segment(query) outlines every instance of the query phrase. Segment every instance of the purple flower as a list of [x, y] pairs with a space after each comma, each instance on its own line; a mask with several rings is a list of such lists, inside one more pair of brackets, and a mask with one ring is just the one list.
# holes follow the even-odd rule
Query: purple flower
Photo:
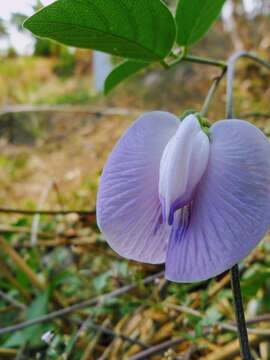
[[102, 174], [97, 203], [97, 217], [99, 226], [106, 239], [114, 250], [126, 258], [154, 264], [166, 262], [166, 277], [170, 280], [180, 282], [190, 282], [204, 280], [224, 272], [246, 256], [262, 238], [268, 229], [270, 222], [270, 143], [264, 134], [254, 126], [244, 120], [221, 120], [210, 127], [208, 135], [204, 132], [196, 116], [191, 114], [181, 122], [176, 116], [165, 112], [151, 112], [143, 115], [133, 124], [119, 141], [112, 152]]

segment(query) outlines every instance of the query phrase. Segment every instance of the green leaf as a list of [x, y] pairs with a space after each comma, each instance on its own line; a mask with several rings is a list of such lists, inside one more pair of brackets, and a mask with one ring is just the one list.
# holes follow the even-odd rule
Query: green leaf
[[260, 264], [255, 264], [249, 268], [248, 269], [244, 274], [242, 282], [242, 288], [243, 296], [248, 299], [254, 298], [260, 289], [264, 289], [266, 286], [267, 281], [268, 283], [270, 273], [270, 269], [267, 267]]
[[89, 48], [132, 59], [147, 61], [158, 60], [163, 59], [170, 51], [174, 43], [176, 30], [174, 19], [171, 13], [165, 4], [160, 0], [59, 0], [44, 8], [25, 21], [24, 27], [31, 31], [36, 35], [42, 37], [46, 37], [68, 45], [83, 48]]
[[[47, 326], [45, 328], [44, 324], [37, 324], [25, 329], [21, 331], [16, 332], [10, 336], [4, 345], [9, 348], [12, 347], [19, 347], [23, 345], [28, 342], [31, 342], [31, 346], [40, 343], [42, 334], [46, 332]], [[27, 312], [26, 320], [32, 320], [38, 317], [46, 314], [48, 308], [49, 294], [49, 290], [40, 294], [31, 304]]]
[[187, 46], [192, 45], [202, 38], [209, 29], [215, 20], [217, 19], [226, 0], [179, 0], [179, 1], [176, 13], [177, 37], [177, 41], [179, 45], [183, 46]]
[[107, 94], [115, 87], [121, 82], [128, 77], [136, 73], [146, 67], [150, 65], [150, 63], [138, 62], [132, 61], [130, 60], [126, 60], [119, 65], [114, 69], [112, 71], [108, 76], [106, 79], [104, 86], [104, 93]]

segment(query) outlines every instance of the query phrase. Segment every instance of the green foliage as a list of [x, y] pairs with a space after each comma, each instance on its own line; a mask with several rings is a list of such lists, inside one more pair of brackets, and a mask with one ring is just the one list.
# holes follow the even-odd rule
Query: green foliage
[[10, 159], [10, 158], [4, 155], [0, 155], [0, 171], [5, 171], [5, 172], [11, 181], [15, 181], [24, 174], [28, 159], [27, 160], [27, 155], [22, 152], [15, 157], [17, 158], [14, 158]]
[[34, 54], [35, 56], [39, 56], [48, 57], [52, 55], [52, 44], [49, 40], [45, 39], [36, 39], [36, 42], [34, 48]]
[[248, 269], [245, 273], [243, 277], [242, 288], [243, 294], [245, 298], [250, 299], [256, 297], [257, 294], [260, 289], [266, 287], [267, 280], [268, 282], [269, 280], [270, 270], [268, 267], [258, 264], [254, 264], [254, 266]]
[[73, 54], [71, 54], [65, 47], [61, 53], [59, 61], [54, 67], [54, 73], [59, 76], [63, 78], [69, 77], [73, 75], [75, 70], [76, 62]]
[[70, 92], [63, 95], [48, 97], [43, 101], [44, 103], [57, 104], [69, 104], [73, 105], [78, 104], [88, 104], [92, 102], [93, 101], [93, 97], [89, 91], [90, 90], [84, 89], [75, 90], [76, 90]]
[[[37, 36], [54, 40], [64, 44], [81, 48], [88, 48], [105, 52], [126, 58], [124, 62], [114, 69], [107, 79], [105, 85], [105, 94], [109, 93], [112, 89], [125, 79], [153, 62], [162, 62], [170, 54], [174, 44], [177, 30], [177, 41], [179, 45], [188, 47], [198, 41], [209, 29], [220, 13], [225, 0], [179, 0], [175, 20], [167, 6], [160, 0], [113, 0], [109, 1], [103, 0], [82, 0], [75, 2], [71, 0], [59, 0], [42, 9], [25, 21], [24, 26]], [[38, 39], [35, 53], [48, 56], [50, 51], [45, 39]], [[72, 71], [72, 64], [66, 63], [63, 67], [64, 73]], [[60, 73], [63, 70], [59, 68]]]
[[192, 45], [201, 39], [209, 29], [215, 20], [217, 19], [226, 0], [179, 0], [179, 1], [176, 13], [177, 35], [177, 41], [179, 45], [184, 46], [188, 46]]
[[[40, 344], [42, 335], [46, 330], [44, 324], [38, 324], [30, 327], [21, 331], [15, 333], [9, 337], [4, 346], [8, 347], [19, 347], [31, 341], [32, 346]], [[27, 320], [32, 320], [40, 316], [45, 315], [48, 309], [49, 291], [45, 291], [39, 295], [32, 303], [29, 307], [27, 313]]]
[[126, 0], [125, 2], [117, 0], [94, 0], [90, 2], [87, 0], [81, 0], [75, 3], [73, 0], [59, 0], [41, 10], [24, 22], [24, 26], [38, 36], [51, 38], [67, 45], [83, 48], [89, 48], [105, 52], [124, 57], [146, 61], [161, 60], [169, 53], [173, 45], [175, 37], [175, 25], [172, 15], [167, 7], [159, 0], [152, 0], [151, 2], [146, 0]]
[[121, 82], [128, 77], [133, 75], [139, 71], [149, 66], [149, 63], [137, 62], [129, 60], [126, 60], [117, 66], [108, 76], [105, 82], [104, 91], [105, 94], [107, 94], [115, 87]]

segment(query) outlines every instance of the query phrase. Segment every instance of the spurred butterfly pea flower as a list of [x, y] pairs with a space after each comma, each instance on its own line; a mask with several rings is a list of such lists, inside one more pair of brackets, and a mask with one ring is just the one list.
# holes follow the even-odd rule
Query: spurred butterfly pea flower
[[207, 135], [196, 115], [189, 115], [181, 123], [175, 115], [164, 112], [151, 112], [143, 115], [130, 127], [114, 148], [104, 169], [101, 179], [97, 202], [97, 218], [98, 224], [106, 239], [116, 252], [127, 258], [153, 264], [165, 262], [166, 277], [170, 280], [178, 282], [192, 282], [211, 278], [225, 271], [249, 254], [266, 233], [270, 223], [270, 143], [266, 136], [252, 124], [242, 120], [221, 120], [212, 125]]

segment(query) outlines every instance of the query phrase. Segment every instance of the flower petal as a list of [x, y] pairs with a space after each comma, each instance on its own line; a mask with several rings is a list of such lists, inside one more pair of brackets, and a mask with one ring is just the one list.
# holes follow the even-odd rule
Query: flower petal
[[208, 167], [198, 187], [192, 206], [188, 225], [183, 220], [182, 209], [178, 212], [179, 225], [174, 227], [169, 244], [166, 262], [166, 273], [168, 279], [179, 282], [190, 282], [203, 280], [217, 275], [230, 268], [247, 255], [263, 237], [270, 225], [270, 143], [264, 134], [254, 126], [242, 120], [222, 120], [211, 127], [211, 147]]
[[195, 115], [188, 115], [182, 122], [174, 136], [169, 141], [163, 153], [160, 166], [159, 192], [162, 206], [164, 221], [168, 222], [169, 226], [173, 224], [174, 214], [176, 210], [186, 205], [192, 198], [196, 187], [200, 181], [207, 166], [209, 155], [209, 139], [202, 129], [200, 124]]
[[161, 263], [165, 261], [167, 247], [170, 231], [169, 227], [161, 224], [162, 220], [158, 189], [160, 160], [165, 146], [177, 130], [180, 122], [176, 116], [165, 112], [152, 112], [143, 115], [131, 126], [115, 147], [104, 169], [101, 179], [97, 202], [97, 220], [100, 228], [109, 244], [117, 253], [128, 258], [149, 263]]

